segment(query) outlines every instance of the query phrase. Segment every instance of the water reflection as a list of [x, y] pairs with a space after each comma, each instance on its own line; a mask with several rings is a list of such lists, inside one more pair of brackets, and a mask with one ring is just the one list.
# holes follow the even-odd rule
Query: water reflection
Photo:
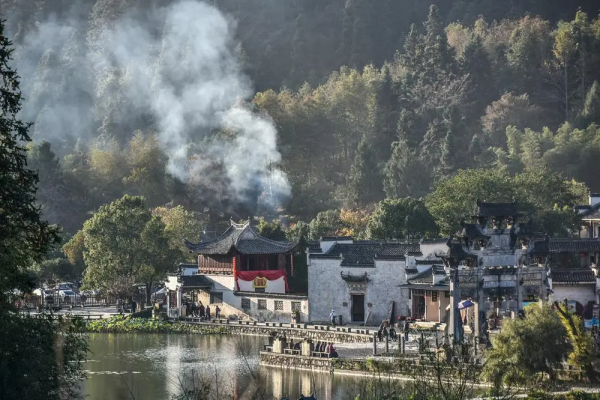
[[[334, 377], [328, 373], [305, 371], [295, 371], [279, 368], [258, 366], [258, 350], [265, 342], [264, 338], [228, 336], [172, 335], [146, 334], [133, 335], [91, 334], [90, 339], [91, 354], [85, 366], [90, 375], [81, 389], [89, 399], [115, 400], [148, 399], [169, 399], [180, 394], [183, 387], [189, 388], [204, 381], [217, 382], [215, 387], [223, 395], [218, 398], [241, 400], [247, 399], [258, 390], [264, 399], [281, 399], [284, 395], [295, 399], [300, 393], [307, 395], [314, 392], [320, 400], [347, 399], [343, 390], [356, 378], [348, 377]], [[244, 349], [245, 357], [239, 356], [236, 347]], [[251, 370], [259, 371], [263, 379], [259, 379]]]

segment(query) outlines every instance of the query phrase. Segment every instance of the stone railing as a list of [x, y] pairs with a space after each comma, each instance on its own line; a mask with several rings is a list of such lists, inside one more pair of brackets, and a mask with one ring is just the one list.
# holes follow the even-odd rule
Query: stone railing
[[260, 352], [260, 362], [264, 365], [274, 366], [292, 369], [315, 370], [331, 371], [332, 367], [331, 359], [297, 355], [293, 355], [269, 352]]
[[198, 318], [179, 318], [180, 321], [199, 324], [216, 327], [222, 327], [230, 334], [240, 334], [256, 336], [263, 336], [267, 337], [273, 335], [274, 333], [295, 339], [311, 339], [315, 341], [321, 341], [337, 343], [368, 343], [373, 341], [373, 333], [368, 329], [362, 329], [346, 327], [335, 327], [319, 325], [274, 323], [259, 323], [255, 321], [245, 321], [213, 320], [210, 322], [203, 322]]

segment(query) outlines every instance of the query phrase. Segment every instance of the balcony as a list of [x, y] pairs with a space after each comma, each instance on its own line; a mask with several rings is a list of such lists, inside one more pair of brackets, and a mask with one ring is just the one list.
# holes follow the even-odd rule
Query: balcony
[[233, 275], [233, 268], [231, 267], [208, 266], [207, 266], [201, 266], [199, 269], [199, 274], [214, 274], [229, 275]]

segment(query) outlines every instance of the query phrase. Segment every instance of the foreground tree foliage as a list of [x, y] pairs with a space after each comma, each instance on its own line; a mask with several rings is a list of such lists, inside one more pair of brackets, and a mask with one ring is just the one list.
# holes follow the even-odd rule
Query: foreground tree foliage
[[87, 287], [93, 289], [101, 289], [114, 296], [121, 298], [131, 297], [137, 290], [134, 285], [145, 284], [148, 299], [149, 300], [153, 284], [160, 282], [169, 271], [173, 271], [178, 258], [178, 251], [170, 247], [170, 242], [165, 232], [165, 225], [158, 216], [154, 216], [146, 206], [143, 197], [125, 195], [124, 197], [100, 208], [90, 220], [86, 221], [83, 231], [85, 248], [83, 255], [86, 266], [83, 283]]
[[493, 346], [486, 354], [485, 372], [489, 379], [498, 386], [503, 382], [534, 387], [536, 383], [541, 382], [546, 373], [552, 383], [555, 377], [554, 370], [571, 352], [572, 346], [568, 339], [567, 331], [556, 312], [548, 304], [542, 306], [534, 305], [525, 308], [525, 318], [506, 321], [501, 330], [492, 340]]
[[77, 385], [84, 376], [81, 367], [87, 348], [85, 338], [81, 337], [78, 322], [64, 322], [49, 316], [38, 319], [18, 315], [14, 303], [22, 294], [30, 293], [34, 286], [33, 276], [29, 271], [33, 264], [41, 262], [48, 251], [59, 241], [58, 231], [41, 218], [41, 211], [36, 205], [36, 192], [37, 174], [27, 168], [25, 148], [23, 144], [29, 142], [28, 125], [16, 118], [21, 106], [21, 94], [19, 90], [19, 78], [9, 65], [13, 45], [4, 34], [4, 20], [0, 21], [0, 277], [0, 398], [5, 399], [27, 398], [32, 400], [77, 398]]

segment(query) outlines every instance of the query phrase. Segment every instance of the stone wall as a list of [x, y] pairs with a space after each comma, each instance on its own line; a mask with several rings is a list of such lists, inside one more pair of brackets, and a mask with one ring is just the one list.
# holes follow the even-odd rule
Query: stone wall
[[[371, 313], [368, 325], [377, 326], [387, 317], [390, 301], [395, 301], [395, 315], [407, 315], [409, 311], [408, 306], [408, 289], [402, 289], [397, 286], [406, 283], [405, 260], [385, 261], [376, 261], [376, 267], [340, 267], [341, 259], [324, 259], [312, 258], [308, 267], [309, 307], [309, 321], [328, 321], [330, 312], [333, 308], [337, 315], [342, 315], [344, 323], [352, 323], [351, 309], [352, 305], [352, 294], [365, 294], [365, 319], [370, 311]], [[357, 276], [367, 273], [369, 281], [362, 287], [344, 281], [341, 277], [340, 272]]]
[[331, 359], [327, 358], [320, 358], [296, 355], [283, 354], [268, 352], [260, 352], [260, 364], [265, 365], [276, 366], [281, 368], [309, 370], [318, 370], [331, 371], [332, 368]]
[[245, 321], [230, 321], [222, 320], [221, 322], [207, 323], [199, 323], [198, 319], [190, 318], [180, 318], [181, 321], [197, 324], [198, 323], [204, 326], [211, 327], [221, 327], [225, 329], [226, 333], [268, 337], [274, 333], [296, 340], [309, 338], [315, 341], [323, 341], [337, 343], [368, 343], [372, 341], [373, 332], [366, 329], [338, 328], [300, 324], [290, 324], [276, 323], [260, 324], [255, 322]]

